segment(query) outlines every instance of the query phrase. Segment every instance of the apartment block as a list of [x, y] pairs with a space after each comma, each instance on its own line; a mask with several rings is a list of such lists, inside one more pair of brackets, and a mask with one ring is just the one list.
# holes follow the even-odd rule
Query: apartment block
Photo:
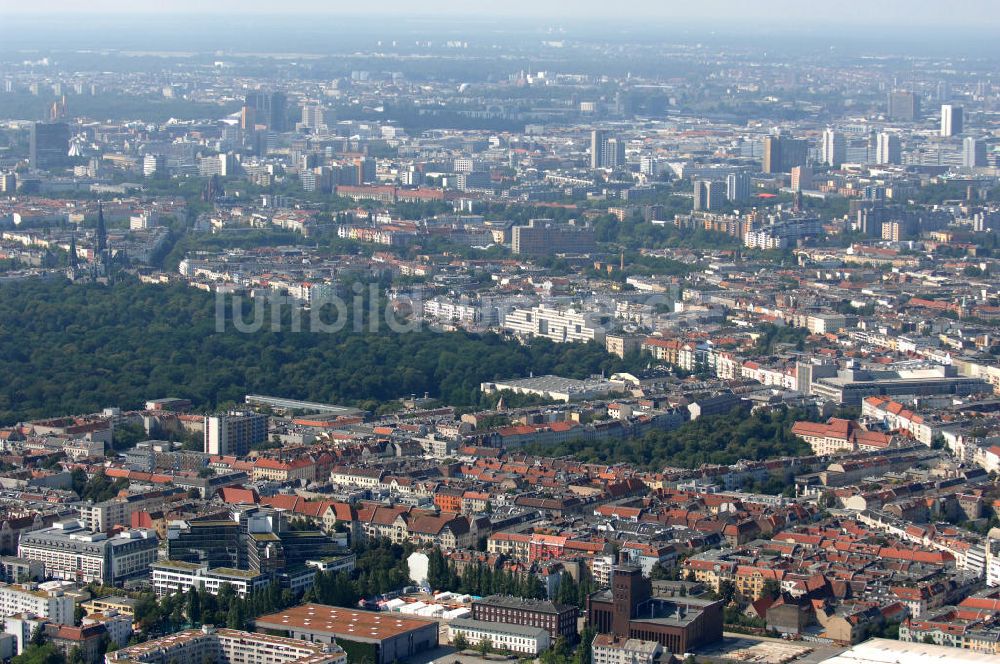
[[604, 344], [606, 332], [598, 316], [590, 313], [579, 312], [572, 309], [563, 310], [555, 309], [542, 305], [529, 309], [515, 309], [504, 317], [503, 328], [511, 333], [524, 337], [543, 337], [559, 343], [568, 342], [583, 342], [594, 341]]
[[165, 664], [169, 662], [179, 664], [202, 664], [207, 661], [225, 664], [346, 664], [347, 657], [343, 649], [333, 643], [319, 643], [229, 629], [215, 629], [209, 625], [197, 630], [187, 630], [108, 653], [105, 657], [105, 664]]

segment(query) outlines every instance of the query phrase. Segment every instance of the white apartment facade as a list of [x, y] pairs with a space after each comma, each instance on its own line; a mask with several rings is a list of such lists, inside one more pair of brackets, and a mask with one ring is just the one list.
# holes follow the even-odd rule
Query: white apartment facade
[[655, 664], [662, 652], [662, 647], [658, 642], [635, 639], [619, 640], [608, 634], [602, 634], [596, 636], [592, 644], [591, 664]]
[[81, 626], [96, 625], [103, 625], [107, 631], [108, 637], [111, 643], [120, 644], [127, 644], [132, 635], [133, 616], [118, 613], [116, 610], [112, 609], [105, 613], [95, 613], [83, 618], [81, 622]]
[[203, 588], [212, 595], [217, 595], [222, 585], [229, 583], [238, 597], [245, 598], [255, 591], [266, 588], [270, 581], [270, 576], [257, 574], [247, 571], [231, 569], [212, 569], [203, 564], [164, 560], [152, 564], [152, 583], [157, 596], [188, 592], [192, 587]]
[[74, 602], [72, 598], [65, 595], [60, 590], [45, 591], [34, 585], [10, 585], [2, 584], [0, 588], [0, 616], [10, 616], [23, 613], [46, 618], [51, 622], [72, 625], [74, 621]]
[[246, 412], [234, 411], [226, 414], [208, 416], [204, 417], [204, 452], [213, 455], [226, 455], [243, 456], [249, 453], [252, 444], [264, 442], [267, 436], [267, 416], [248, 411]]
[[368, 488], [376, 488], [380, 486], [386, 472], [380, 468], [340, 467], [336, 467], [331, 471], [330, 478], [330, 482], [337, 486], [354, 486]]
[[445, 298], [434, 298], [424, 302], [423, 313], [425, 317], [440, 320], [468, 324], [478, 323], [482, 318], [479, 307], [468, 302], [456, 301]]
[[865, 398], [862, 402], [862, 416], [884, 423], [888, 430], [900, 430], [909, 432], [915, 439], [924, 444], [930, 446], [935, 435], [940, 432], [940, 428], [930, 424], [920, 415], [909, 409], [903, 404], [884, 397], [874, 396]]
[[594, 580], [599, 586], [609, 586], [611, 582], [612, 571], [615, 564], [614, 558], [609, 555], [605, 556], [596, 556], [593, 560], [591, 567], [591, 573]]
[[1000, 529], [994, 528], [989, 531], [984, 547], [984, 561], [986, 581], [986, 585], [990, 587], [995, 587], [1000, 586]]
[[597, 316], [591, 313], [579, 312], [573, 309], [559, 310], [540, 305], [529, 309], [515, 309], [506, 314], [502, 326], [506, 331], [522, 337], [543, 337], [559, 343], [595, 341], [604, 345], [606, 333]]
[[81, 519], [86, 527], [95, 532], [104, 532], [117, 525], [129, 526], [132, 513], [146, 510], [151, 506], [160, 505], [165, 501], [162, 492], [155, 492], [147, 497], [142, 495], [135, 494], [125, 497], [118, 497], [100, 502], [81, 505], [79, 509]]

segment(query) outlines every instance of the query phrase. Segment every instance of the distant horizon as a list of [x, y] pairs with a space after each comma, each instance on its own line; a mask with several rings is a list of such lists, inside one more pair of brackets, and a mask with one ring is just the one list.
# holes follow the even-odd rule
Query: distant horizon
[[[5, 26], [40, 33], [68, 26], [90, 29], [104, 27], [110, 37], [115, 27], [142, 23], [153, 32], [164, 26], [184, 22], [193, 32], [218, 27], [219, 22], [242, 26], [252, 22], [256, 28], [285, 36], [297, 29], [307, 33], [319, 28], [336, 29], [335, 21], [343, 21], [373, 31], [391, 33], [399, 29], [427, 28], [428, 35], [438, 31], [468, 28], [479, 34], [515, 34], [532, 33], [551, 35], [551, 39], [558, 40], [563, 32], [604, 33], [610, 41], [628, 34], [661, 34], [668, 39], [684, 33], [695, 39], [716, 35], [737, 36], [746, 42], [770, 34], [822, 36], [831, 41], [850, 41], [856, 37], [873, 35], [926, 39], [931, 32], [936, 38], [931, 47], [953, 41], [960, 43], [968, 37], [995, 36], [1000, 20], [995, 25], [983, 21], [961, 26], [943, 26], [938, 23], [919, 24], [881, 23], [840, 23], [828, 21], [777, 21], [762, 19], [686, 17], [647, 16], [566, 16], [495, 14], [434, 14], [415, 12], [394, 12], [389, 22], [383, 13], [327, 12], [311, 13], [309, 23], [302, 23], [303, 14], [271, 11], [247, 11], [236, 14], [215, 9], [203, 12], [187, 11], [129, 11], [103, 13], [72, 11], [43, 13], [22, 11], [12, 12], [0, 7], [0, 36], [4, 33]], [[267, 25], [255, 25], [262, 19], [268, 19]], [[219, 37], [231, 37], [233, 34], [220, 33]], [[45, 22], [33, 26], [34, 21]]]
[[[583, 0], [571, 16], [553, 10], [552, 3], [542, 0], [534, 13], [525, 10], [523, 1], [504, 8], [490, 8], [491, 14], [469, 10], [445, 11], [440, 1], [423, 6], [419, 11], [393, 0], [367, 12], [326, 6], [307, 13], [301, 2], [288, 12], [277, 12], [272, 4], [249, 0], [241, 11], [232, 11], [229, 0], [196, 12], [188, 0], [172, 2], [170, 10], [148, 6], [111, 9], [117, 0], [98, 1], [92, 12], [58, 1], [45, 3], [45, 10], [29, 5], [0, 9], [0, 54], [100, 51], [270, 54], [287, 53], [320, 55], [387, 48], [405, 52], [417, 42], [431, 42], [438, 48], [446, 41], [467, 41], [473, 49], [514, 42], [523, 44], [556, 41], [646, 45], [665, 44], [702, 45], [716, 50], [749, 49], [787, 57], [822, 54], [852, 57], [900, 57], [997, 59], [996, 35], [1000, 25], [1000, 10], [951, 12], [952, 23], [978, 15], [974, 23], [947, 26], [935, 18], [940, 12], [837, 12], [835, 18], [825, 18], [825, 13], [802, 17], [803, 12], [754, 12], [739, 8], [709, 16], [691, 9], [671, 16], [643, 2], [637, 11], [596, 11], [593, 0]], [[710, 7], [732, 4], [732, 0], [703, 0]], [[861, 6], [856, 0], [846, 0], [839, 7]], [[768, 7], [789, 5], [781, 0]]]
[[91, 0], [85, 11], [73, 0], [43, 0], [42, 4], [18, 4], [0, 7], [0, 17], [47, 18], [57, 15], [94, 18], [175, 17], [231, 18], [245, 16], [376, 18], [383, 20], [389, 15], [404, 19], [420, 18], [461, 21], [508, 19], [542, 20], [575, 24], [599, 22], [614, 25], [632, 22], [662, 21], [670, 25], [803, 27], [852, 30], [928, 28], [985, 30], [1000, 26], [1000, 4], [986, 0], [967, 0], [957, 5], [926, 0], [884, 0], [878, 3], [844, 0], [833, 5], [812, 5], [790, 0], [772, 0], [762, 3], [749, 4], [740, 0], [703, 0], [699, 3], [657, 2], [653, 0], [635, 0], [617, 3], [612, 7], [596, 0], [578, 0], [572, 4], [572, 15], [568, 15], [566, 4], [550, 0], [510, 0], [501, 6], [482, 7], [448, 0], [426, 0], [418, 9], [411, 3], [398, 0], [386, 0], [359, 11], [356, 5], [340, 6], [319, 0], [301, 0], [277, 11], [273, 3], [260, 0], [216, 0], [208, 9], [198, 0], [169, 0], [165, 3], [139, 3], [122, 0]]

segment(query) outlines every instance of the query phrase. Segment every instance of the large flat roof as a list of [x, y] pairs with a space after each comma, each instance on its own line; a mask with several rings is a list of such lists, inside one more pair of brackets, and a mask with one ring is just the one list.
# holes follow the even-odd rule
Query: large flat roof
[[300, 410], [316, 413], [334, 414], [348, 416], [355, 416], [363, 414], [363, 410], [351, 407], [298, 400], [272, 396], [251, 394], [245, 396], [245, 403], [252, 405], [265, 405], [277, 408]]
[[997, 662], [997, 655], [974, 652], [960, 648], [913, 642], [904, 642], [886, 639], [876, 638], [857, 644], [845, 652], [825, 660], [820, 664], [940, 664], [944, 662], [983, 664]]
[[524, 378], [514, 378], [505, 380], [489, 381], [499, 389], [512, 388], [561, 393], [573, 393], [589, 391], [613, 391], [617, 389], [616, 385], [604, 379], [597, 379], [581, 380], [552, 375], [543, 375]]
[[290, 630], [320, 634], [355, 641], [379, 641], [395, 637], [411, 631], [432, 626], [437, 629], [436, 621], [405, 617], [395, 613], [375, 612], [310, 603], [289, 608], [279, 612], [257, 618], [255, 622], [257, 629]]

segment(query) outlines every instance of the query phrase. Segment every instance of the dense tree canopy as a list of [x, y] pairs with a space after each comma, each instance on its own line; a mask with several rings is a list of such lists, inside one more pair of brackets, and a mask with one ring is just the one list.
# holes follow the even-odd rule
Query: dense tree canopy
[[482, 596], [495, 594], [510, 595], [526, 598], [542, 599], [546, 597], [546, 590], [538, 577], [533, 574], [514, 573], [501, 569], [495, 569], [482, 563], [468, 564], [460, 574], [454, 563], [449, 563], [440, 548], [436, 547], [428, 553], [428, 583], [432, 589], [449, 591]]
[[[681, 229], [669, 224], [649, 224], [639, 215], [627, 217], [622, 221], [609, 215], [598, 218], [595, 222], [596, 239], [600, 242], [611, 243], [631, 250], [679, 247], [716, 250], [722, 248], [736, 248], [739, 244], [739, 240], [726, 234], [698, 229]], [[668, 195], [663, 202], [665, 208], [662, 219], [673, 219], [675, 214], [682, 214], [690, 212], [691, 200]]]
[[72, 489], [80, 496], [81, 500], [96, 502], [100, 502], [111, 499], [128, 487], [129, 483], [127, 479], [123, 478], [112, 480], [108, 478], [102, 470], [88, 479], [86, 472], [79, 468], [75, 468], [72, 472]]
[[11, 660], [13, 664], [65, 664], [66, 660], [65, 656], [51, 644], [38, 645], [32, 644], [26, 647], [22, 653]]
[[804, 346], [805, 340], [809, 335], [809, 331], [803, 328], [765, 324], [760, 328], [760, 334], [755, 347], [757, 353], [763, 355], [773, 353], [778, 345], [785, 344], [793, 345], [800, 351]]
[[749, 417], [740, 412], [712, 417], [704, 417], [686, 423], [677, 429], [668, 431], [653, 431], [640, 438], [592, 441], [576, 440], [549, 446], [535, 445], [527, 448], [527, 452], [555, 456], [572, 455], [585, 462], [611, 463], [627, 462], [646, 468], [659, 469], [665, 466], [694, 468], [702, 464], [731, 464], [741, 459], [760, 460], [782, 456], [808, 454], [809, 446], [789, 432], [793, 422], [809, 417], [804, 411], [791, 409], [771, 412], [759, 412]]
[[5, 379], [0, 388], [0, 424], [50, 415], [92, 412], [105, 406], [137, 407], [148, 398], [171, 396], [191, 399], [196, 407], [209, 409], [228, 402], [241, 402], [246, 393], [262, 393], [324, 402], [358, 404], [426, 393], [458, 406], [479, 406], [481, 381], [548, 373], [578, 378], [630, 368], [629, 363], [607, 354], [600, 344], [557, 344], [538, 339], [527, 347], [492, 334], [440, 333], [425, 330], [399, 334], [387, 330], [355, 332], [351, 323], [336, 333], [293, 331], [289, 325], [252, 333], [238, 332], [230, 321], [223, 332], [216, 332], [215, 297], [182, 285], [157, 286], [128, 281], [109, 286], [49, 282], [17, 283], [0, 286], [0, 373]]

